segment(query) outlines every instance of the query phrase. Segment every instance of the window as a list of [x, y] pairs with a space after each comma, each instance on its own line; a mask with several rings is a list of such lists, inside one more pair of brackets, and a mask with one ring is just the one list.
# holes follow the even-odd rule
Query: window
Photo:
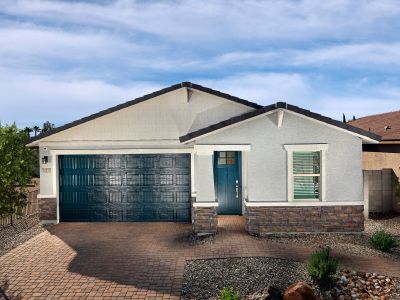
[[236, 160], [236, 156], [234, 151], [222, 151], [218, 153], [218, 164], [221, 165], [228, 165], [235, 164]]
[[301, 152], [297, 152], [293, 152], [293, 196], [294, 200], [313, 199], [320, 199], [320, 151]]
[[328, 144], [309, 144], [305, 145], [286, 145], [284, 146], [287, 151], [288, 169], [288, 201], [325, 201], [326, 190], [325, 161], [326, 153], [328, 148]]

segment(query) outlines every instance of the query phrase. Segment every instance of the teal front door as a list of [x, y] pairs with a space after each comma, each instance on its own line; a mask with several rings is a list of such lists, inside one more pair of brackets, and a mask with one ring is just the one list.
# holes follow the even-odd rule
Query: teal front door
[[215, 187], [218, 204], [218, 214], [242, 214], [241, 187], [241, 153], [233, 151], [221, 151], [214, 153], [214, 175]]

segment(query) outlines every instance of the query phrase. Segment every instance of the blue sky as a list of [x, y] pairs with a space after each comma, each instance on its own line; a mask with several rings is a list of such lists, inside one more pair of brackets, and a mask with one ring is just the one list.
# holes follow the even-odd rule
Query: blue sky
[[360, 116], [400, 109], [400, 2], [392, 0], [368, 1], [239, 1], [223, 0], [145, 1], [74, 1], [0, 0], [0, 122], [5, 123], [15, 122], [21, 127], [42, 123], [47, 120], [59, 125], [181, 81], [191, 81], [266, 105], [278, 101], [285, 101], [340, 120], [342, 114]]

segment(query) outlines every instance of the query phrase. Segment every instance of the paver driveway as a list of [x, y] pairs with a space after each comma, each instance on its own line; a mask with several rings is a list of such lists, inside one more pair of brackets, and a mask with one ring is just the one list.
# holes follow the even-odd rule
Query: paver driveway
[[[8, 275], [10, 285], [9, 295], [19, 295], [24, 299], [179, 299], [185, 263], [186, 259], [214, 257], [269, 256], [294, 259], [302, 261], [306, 260], [312, 249], [298, 246], [294, 247], [260, 240], [251, 237], [244, 232], [243, 220], [239, 217], [233, 218], [220, 218], [219, 233], [213, 242], [193, 246], [189, 242], [188, 236], [192, 233], [190, 224], [169, 223], [63, 223], [55, 226], [48, 232], [44, 232], [8, 253], [0, 258], [0, 276]], [[380, 271], [400, 276], [400, 264], [382, 261], [375, 258], [341, 256], [345, 265], [353, 266], [366, 271]]]

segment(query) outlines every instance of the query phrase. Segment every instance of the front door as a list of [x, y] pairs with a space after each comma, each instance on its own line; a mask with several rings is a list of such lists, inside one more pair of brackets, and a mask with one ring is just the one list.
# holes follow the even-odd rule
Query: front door
[[241, 191], [241, 153], [233, 151], [221, 151], [219, 152], [215, 152], [214, 159], [214, 169], [215, 187], [218, 204], [218, 214], [241, 214], [242, 210]]

